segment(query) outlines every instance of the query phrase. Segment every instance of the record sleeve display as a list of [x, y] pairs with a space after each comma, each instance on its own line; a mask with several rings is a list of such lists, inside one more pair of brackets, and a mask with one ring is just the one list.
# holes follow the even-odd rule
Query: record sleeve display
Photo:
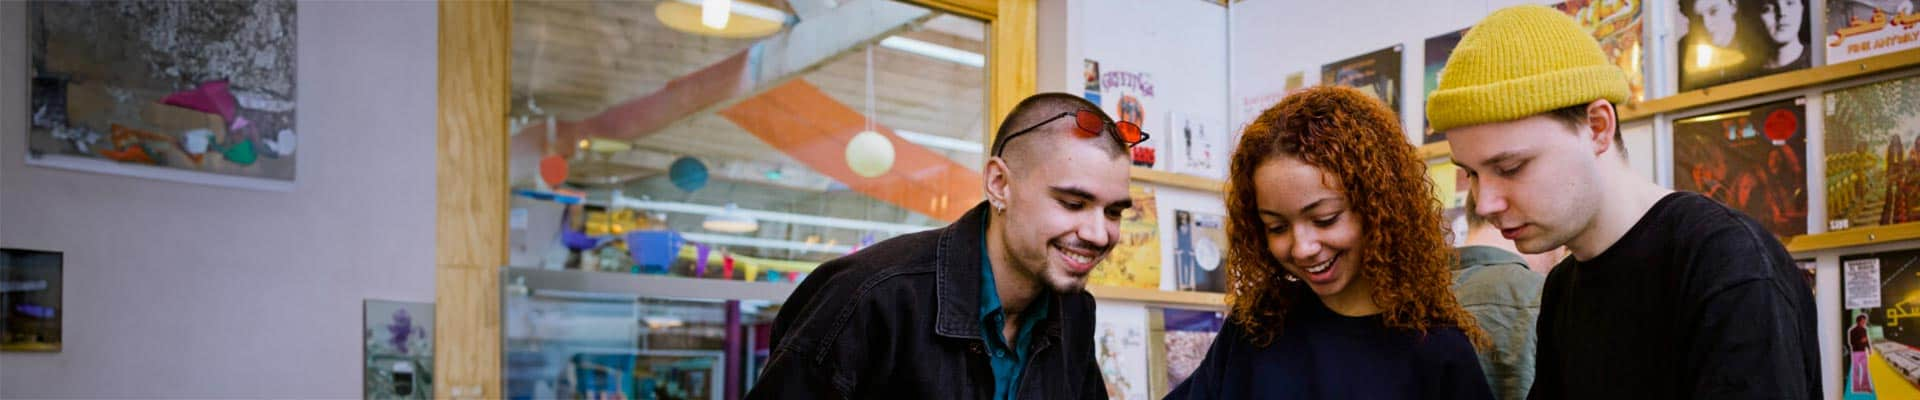
[[1110, 400], [1146, 400], [1149, 392], [1147, 356], [1148, 352], [1147, 333], [1148, 310], [1144, 306], [1109, 302], [1097, 305], [1095, 320], [1095, 356]]
[[1839, 63], [1920, 47], [1920, 0], [1835, 0], [1826, 2], [1826, 25], [1825, 39], [1827, 64]]
[[1134, 184], [1129, 188], [1133, 205], [1123, 213], [1119, 228], [1120, 234], [1119, 243], [1112, 249], [1103, 262], [1095, 267], [1089, 274], [1088, 283], [1092, 285], [1100, 285], [1158, 289], [1160, 285], [1160, 271], [1161, 253], [1154, 188]]
[[1345, 86], [1357, 88], [1381, 100], [1391, 109], [1398, 113], [1403, 112], [1399, 99], [1401, 88], [1401, 68], [1402, 46], [1396, 45], [1391, 47], [1324, 65], [1321, 71], [1321, 84]]
[[1223, 216], [1176, 209], [1174, 218], [1176, 226], [1175, 251], [1175, 279], [1174, 290], [1193, 291], [1224, 292], [1226, 279], [1224, 259], [1226, 240]]
[[1636, 103], [1645, 99], [1645, 74], [1642, 61], [1643, 4], [1644, 0], [1570, 0], [1553, 6], [1574, 18], [1580, 26], [1595, 38], [1609, 61], [1621, 68], [1628, 78], [1631, 94], [1628, 103]]
[[1812, 51], [1809, 46], [1810, 28], [1808, 21], [1809, 2], [1793, 0], [1680, 0], [1678, 7], [1685, 19], [1685, 24], [1677, 24], [1679, 91], [1686, 91], [1809, 67]]
[[1829, 231], [1920, 221], [1920, 77], [1911, 77], [1828, 92], [1824, 97], [1827, 227]]
[[[1422, 98], [1429, 98], [1438, 86], [1440, 74], [1450, 55], [1463, 37], [1467, 30], [1463, 29], [1426, 39], [1424, 43], [1424, 86]], [[1435, 132], [1431, 127], [1431, 123], [1424, 123], [1424, 135], [1422, 143], [1429, 144], [1446, 141], [1444, 132]]]
[[1701, 193], [1749, 216], [1785, 242], [1788, 238], [1806, 233], [1807, 200], [1804, 99], [1797, 98], [1718, 113], [1677, 120], [1673, 124], [1674, 189]]
[[1841, 328], [1838, 336], [1842, 341], [1842, 398], [1847, 400], [1910, 399], [1920, 398], [1920, 325], [1920, 276], [1920, 249], [1906, 250], [1841, 257], [1841, 270], [1843, 274]]

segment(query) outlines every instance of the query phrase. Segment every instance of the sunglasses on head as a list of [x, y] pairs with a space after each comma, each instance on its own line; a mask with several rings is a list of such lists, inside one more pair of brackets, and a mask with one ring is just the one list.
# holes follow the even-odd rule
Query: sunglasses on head
[[1077, 127], [1085, 136], [1093, 136], [1105, 133], [1111, 138], [1119, 142], [1126, 148], [1130, 148], [1151, 136], [1142, 131], [1137, 124], [1128, 121], [1112, 122], [1107, 121], [1094, 111], [1082, 109], [1064, 112], [1008, 135], [995, 144], [992, 152], [992, 156], [1000, 156], [1006, 143], [1019, 136], [1064, 117], [1073, 116]]

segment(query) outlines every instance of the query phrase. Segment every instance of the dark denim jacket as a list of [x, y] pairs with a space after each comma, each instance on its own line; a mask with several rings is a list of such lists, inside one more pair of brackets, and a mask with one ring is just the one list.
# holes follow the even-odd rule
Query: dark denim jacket
[[[944, 228], [900, 236], [824, 264], [806, 278], [779, 311], [770, 337], [771, 358], [747, 399], [987, 399], [993, 392], [993, 375], [985, 349], [979, 315], [983, 238], [987, 208], [983, 201], [955, 223]], [[1020, 379], [1018, 399], [1106, 399], [1105, 388], [1094, 357], [1093, 331], [1094, 299], [1083, 291], [1069, 294], [1054, 294], [1052, 311], [1036, 325], [1031, 358]]]

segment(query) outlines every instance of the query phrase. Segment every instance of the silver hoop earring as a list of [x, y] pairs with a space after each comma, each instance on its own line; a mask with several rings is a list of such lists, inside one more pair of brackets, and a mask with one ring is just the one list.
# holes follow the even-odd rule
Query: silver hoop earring
[[1300, 279], [1289, 273], [1283, 273], [1283, 279], [1289, 282], [1300, 282]]

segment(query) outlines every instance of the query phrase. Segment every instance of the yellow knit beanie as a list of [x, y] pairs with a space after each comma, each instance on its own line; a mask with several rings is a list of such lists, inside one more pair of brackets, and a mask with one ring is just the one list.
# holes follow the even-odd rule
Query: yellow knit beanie
[[1440, 75], [1438, 86], [1427, 102], [1427, 117], [1434, 131], [1443, 131], [1457, 127], [1515, 120], [1604, 98], [1620, 105], [1630, 95], [1627, 77], [1618, 67], [1608, 62], [1596, 41], [1572, 19], [1559, 10], [1537, 5], [1524, 5], [1498, 10], [1470, 29], [1452, 53]]

